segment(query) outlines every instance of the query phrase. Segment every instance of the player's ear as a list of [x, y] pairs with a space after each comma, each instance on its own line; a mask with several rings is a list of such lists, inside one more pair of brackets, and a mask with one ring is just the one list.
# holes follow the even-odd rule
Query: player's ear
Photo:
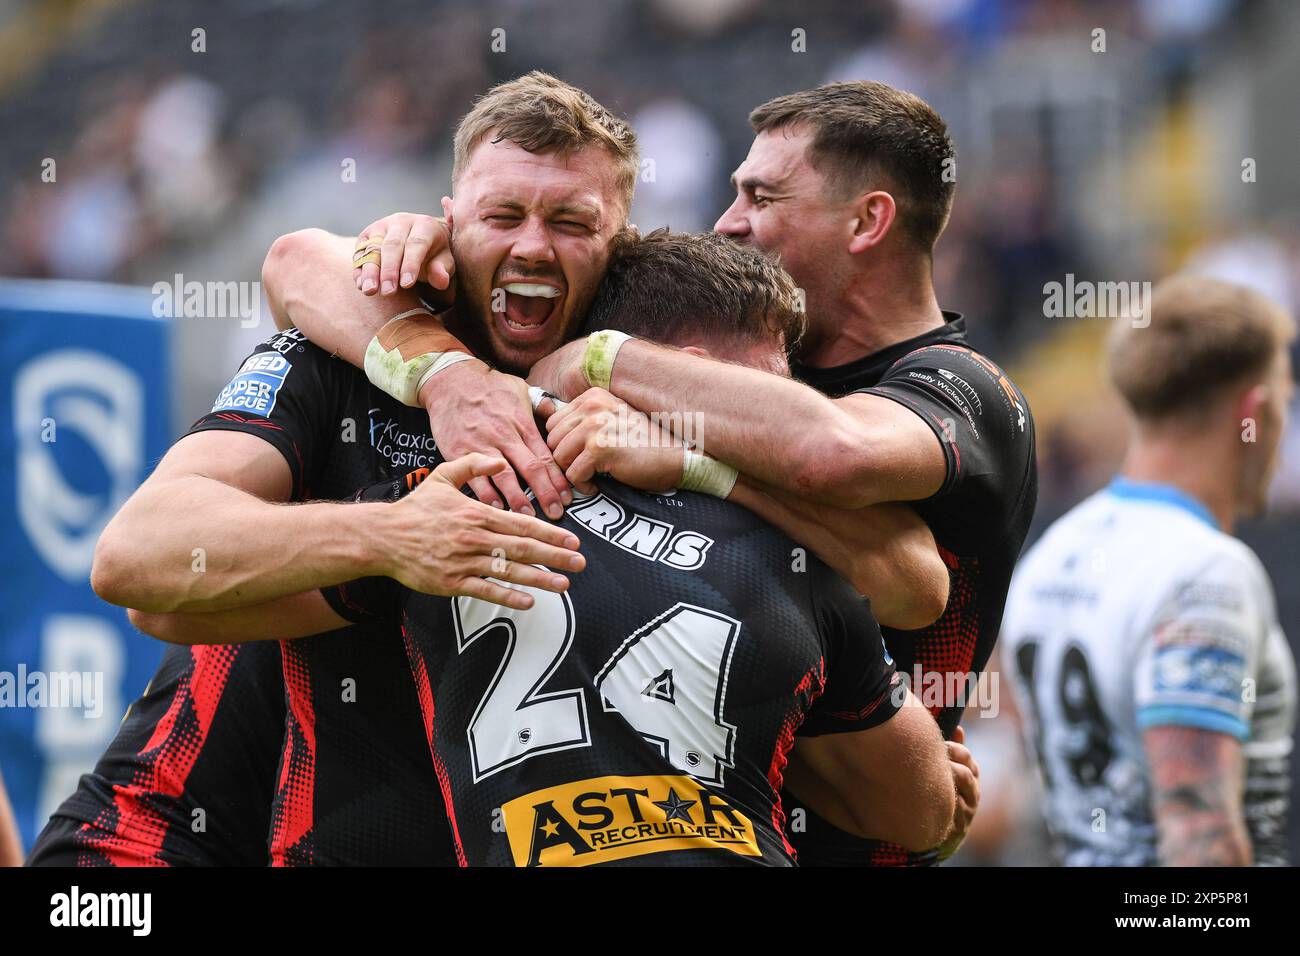
[[1261, 383], [1250, 387], [1241, 393], [1238, 402], [1238, 416], [1241, 422], [1259, 422], [1261, 415], [1267, 415], [1270, 396], [1270, 390], [1268, 385]]
[[454, 229], [453, 214], [453, 202], [451, 196], [443, 196], [441, 199], [441, 204], [446, 222], [449, 229]]
[[877, 190], [861, 195], [852, 206], [851, 232], [848, 249], [851, 254], [858, 254], [878, 246], [890, 232], [895, 223], [897, 213], [894, 199], [888, 192]]

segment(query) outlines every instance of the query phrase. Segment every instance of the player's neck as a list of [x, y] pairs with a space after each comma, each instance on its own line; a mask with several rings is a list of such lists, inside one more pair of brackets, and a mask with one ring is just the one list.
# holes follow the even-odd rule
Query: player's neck
[[905, 270], [891, 271], [878, 266], [855, 276], [835, 298], [825, 303], [810, 302], [810, 311], [815, 308], [823, 309], [831, 321], [822, 323], [829, 331], [811, 340], [800, 356], [800, 361], [809, 366], [827, 368], [850, 363], [941, 326], [945, 321], [934, 292], [928, 267], [915, 269], [909, 276]]
[[469, 347], [473, 355], [495, 367], [499, 366], [500, 358], [495, 353], [490, 338], [486, 333], [481, 322], [472, 315], [466, 314], [467, 310], [453, 306], [440, 314], [446, 330]]
[[1160, 483], [1171, 486], [1190, 496], [1208, 508], [1220, 529], [1229, 535], [1233, 532], [1239, 507], [1237, 481], [1231, 451], [1225, 454], [1217, 435], [1197, 435], [1181, 432], [1174, 434], [1145, 435], [1134, 440], [1120, 473], [1131, 481]]

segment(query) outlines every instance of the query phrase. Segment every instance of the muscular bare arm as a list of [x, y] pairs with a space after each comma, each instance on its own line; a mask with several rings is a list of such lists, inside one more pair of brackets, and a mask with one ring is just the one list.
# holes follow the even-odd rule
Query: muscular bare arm
[[242, 432], [211, 431], [192, 434], [179, 441], [107, 526], [97, 545], [91, 575], [92, 588], [106, 601], [146, 612], [209, 611], [245, 606], [370, 575], [392, 576], [417, 589], [434, 593], [478, 592], [511, 607], [524, 593], [489, 584], [479, 576], [491, 573], [497, 548], [510, 562], [508, 575], [527, 574], [530, 579], [514, 582], [563, 591], [560, 577], [525, 566], [535, 563], [576, 571], [582, 567], [575, 536], [543, 521], [494, 509], [468, 498], [458, 490], [470, 474], [487, 475], [505, 466], [502, 461], [474, 455], [440, 466], [417, 490], [396, 504], [323, 502], [286, 506], [292, 478], [283, 456], [267, 442]]
[[741, 504], [782, 530], [797, 542], [809, 548], [871, 601], [873, 614], [882, 625], [904, 631], [927, 627], [941, 615], [948, 601], [950, 576], [929, 528], [910, 506], [900, 503], [884, 503], [856, 509], [844, 509], [803, 500], [792, 494], [775, 489], [763, 489], [742, 475], [728, 499]]
[[1250, 866], [1253, 855], [1242, 806], [1244, 786], [1244, 760], [1240, 741], [1227, 734], [1181, 726], [1160, 726], [1148, 728], [1143, 734], [1152, 784], [1153, 808], [1158, 834], [1158, 859], [1165, 866]]
[[[824, 504], [853, 509], [881, 502], [921, 500], [940, 490], [948, 467], [937, 437], [918, 415], [885, 397], [857, 393], [834, 401], [805, 385], [771, 373], [724, 362], [640, 340], [630, 340], [618, 352], [609, 391], [638, 409], [680, 414], [675, 421], [698, 415], [708, 424], [708, 453], [763, 483]], [[585, 340], [565, 346], [534, 366], [529, 382], [569, 400], [588, 387], [580, 368]]]
[[307, 229], [282, 236], [273, 243], [263, 265], [263, 286], [279, 328], [297, 326], [315, 344], [359, 368], [363, 367], [366, 349], [372, 337], [395, 315], [421, 308], [420, 298], [413, 290], [400, 290], [384, 298], [359, 295], [350, 269], [354, 240], [316, 229]]
[[348, 626], [348, 622], [335, 613], [317, 589], [246, 607], [210, 612], [151, 613], [133, 609], [127, 612], [131, 623], [142, 632], [164, 641], [190, 645], [229, 644], [260, 640], [290, 640]]
[[[778, 488], [766, 487], [742, 475], [727, 497], [773, 523], [802, 546], [810, 549], [870, 600], [879, 623], [905, 631], [924, 627], [936, 620], [946, 607], [950, 577], [930, 529], [910, 506], [890, 502], [853, 510], [815, 503]], [[547, 440], [570, 481], [587, 490], [594, 473], [608, 474], [629, 486], [656, 492], [678, 485], [682, 475], [682, 444], [650, 419], [604, 389], [590, 388], [573, 402], [554, 412], [547, 424]]]
[[278, 450], [256, 436], [230, 431], [210, 431], [187, 436], [174, 445], [155, 470], [112, 519], [97, 543], [90, 584], [105, 601], [146, 611], [209, 610], [256, 603], [313, 586], [313, 582], [333, 583], [376, 572], [381, 560], [367, 520], [378, 505], [351, 507], [336, 503], [285, 506], [292, 482], [288, 465]]
[[909, 692], [906, 704], [887, 722], [865, 731], [799, 738], [785, 773], [786, 790], [834, 826], [862, 837], [895, 842], [917, 853], [937, 846], [946, 839], [953, 825], [956, 796], [947, 750], [934, 720]]

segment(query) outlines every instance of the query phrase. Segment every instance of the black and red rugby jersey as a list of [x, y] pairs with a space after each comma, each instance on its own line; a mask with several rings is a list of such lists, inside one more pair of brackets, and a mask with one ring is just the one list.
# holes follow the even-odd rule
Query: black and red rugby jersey
[[468, 866], [703, 865], [791, 865], [795, 860], [783, 833], [782, 777], [795, 736], [864, 730], [892, 717], [904, 700], [869, 606], [849, 585], [781, 533], [739, 506], [695, 493], [648, 494], [599, 478], [599, 495], [578, 495], [559, 523], [578, 536], [588, 565], [562, 594], [532, 590], [535, 606], [523, 612], [468, 598], [441, 598], [410, 591], [388, 579], [367, 579], [323, 591], [345, 619], [401, 618], [461, 863]]
[[[272, 811], [270, 853], [274, 865], [451, 865], [453, 861], [447, 823], [398, 626], [374, 622], [280, 644], [288, 709]], [[262, 437], [282, 453], [292, 472], [294, 500], [351, 498], [357, 488], [439, 463], [424, 410], [405, 407], [371, 385], [363, 372], [323, 352], [294, 328], [274, 335], [251, 354], [209, 412], [191, 427], [190, 433], [218, 429], [241, 431]]]
[[[931, 529], [951, 574], [949, 601], [941, 617], [926, 628], [909, 632], [882, 627], [888, 649], [919, 700], [930, 708], [948, 739], [961, 720], [965, 702], [949, 698], [945, 675], [976, 676], [984, 670], [997, 639], [1012, 573], [1029, 528], [1037, 498], [1034, 421], [1025, 398], [999, 367], [968, 346], [964, 317], [945, 311], [945, 325], [846, 365], [820, 369], [796, 363], [791, 369], [798, 379], [835, 399], [858, 391], [883, 396], [911, 409], [936, 433], [947, 459], [947, 477], [937, 494], [911, 504]], [[834, 828], [809, 813], [807, 831], [791, 835], [805, 864], [902, 865], [929, 862], [933, 854], [908, 854], [902, 847], [859, 840]]]
[[76, 791], [58, 808], [32, 848], [27, 865], [138, 866], [194, 865], [265, 866], [275, 770], [279, 760], [286, 711], [278, 645], [270, 642], [239, 645], [168, 646], [157, 671], [143, 695], [131, 705], [117, 733], [92, 772], [82, 776]]

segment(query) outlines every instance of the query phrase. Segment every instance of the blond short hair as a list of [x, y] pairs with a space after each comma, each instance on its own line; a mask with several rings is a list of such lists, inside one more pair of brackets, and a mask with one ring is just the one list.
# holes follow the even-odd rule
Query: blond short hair
[[1178, 417], [1194, 417], [1207, 406], [1206, 396], [1266, 375], [1279, 351], [1286, 348], [1296, 332], [1291, 316], [1275, 302], [1246, 287], [1214, 279], [1191, 276], [1175, 276], [1158, 283], [1149, 302], [1150, 325], [1143, 327], [1122, 323], [1113, 330], [1108, 347], [1108, 369], [1111, 380], [1139, 420], [1157, 421]]
[[480, 97], [458, 125], [454, 141], [453, 182], [457, 180], [474, 148], [491, 132], [495, 141], [506, 140], [532, 153], [573, 152], [591, 145], [604, 149], [618, 165], [616, 182], [625, 203], [625, 210], [630, 208], [639, 165], [637, 139], [630, 125], [600, 104], [586, 92], [542, 71], [532, 71], [524, 76], [499, 84]]

